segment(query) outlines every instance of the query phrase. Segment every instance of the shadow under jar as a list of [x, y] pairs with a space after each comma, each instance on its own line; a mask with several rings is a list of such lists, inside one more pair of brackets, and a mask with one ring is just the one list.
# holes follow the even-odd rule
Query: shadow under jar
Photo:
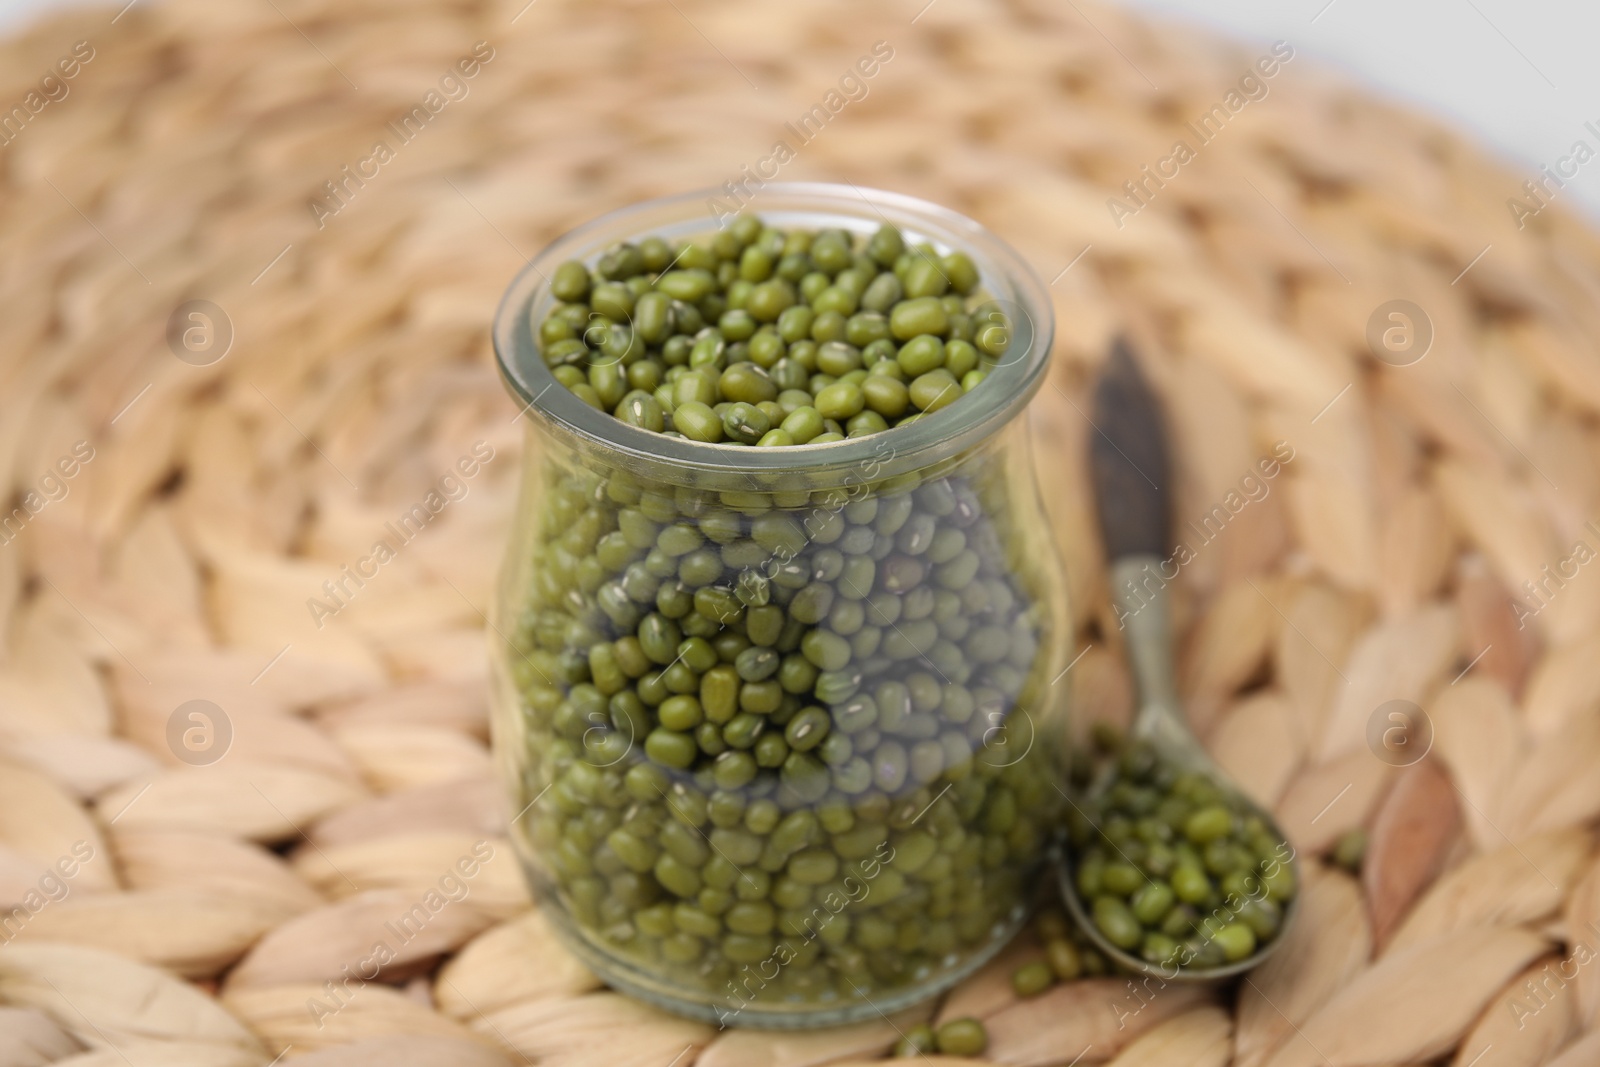
[[556, 303], [546, 279], [567, 259], [591, 264], [616, 243], [656, 235], [671, 241], [704, 240], [717, 231], [702, 194], [652, 201], [606, 216], [563, 237], [521, 271], [495, 319], [496, 354], [528, 425], [520, 501], [493, 617], [494, 744], [511, 792], [512, 838], [543, 910], [579, 957], [610, 985], [678, 1013], [728, 1025], [795, 1029], [875, 1018], [942, 992], [996, 953], [1024, 921], [1059, 825], [1065, 650], [1064, 586], [1035, 483], [1023, 408], [1043, 380], [1052, 334], [1051, 309], [1040, 282], [1012, 250], [966, 217], [901, 195], [822, 184], [771, 184], [756, 206], [764, 223], [785, 229], [839, 228], [866, 235], [891, 222], [913, 243], [966, 252], [978, 269], [982, 294], [1003, 310], [1011, 337], [999, 364], [964, 398], [906, 425], [835, 443], [768, 448], [702, 443], [645, 431], [590, 406], [552, 377], [533, 328]]

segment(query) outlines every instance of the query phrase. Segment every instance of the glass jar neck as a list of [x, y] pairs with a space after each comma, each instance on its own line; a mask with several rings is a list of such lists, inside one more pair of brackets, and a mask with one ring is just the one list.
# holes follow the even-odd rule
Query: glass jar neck
[[813, 492], [839, 489], [937, 469], [978, 447], [1021, 412], [1042, 383], [1052, 339], [1052, 314], [1043, 285], [1019, 255], [972, 220], [929, 203], [896, 194], [828, 184], [775, 183], [763, 189], [760, 215], [777, 226], [834, 227], [867, 234], [888, 222], [900, 228], [908, 240], [966, 252], [978, 270], [981, 289], [1009, 316], [1011, 337], [1004, 358], [971, 394], [937, 412], [871, 436], [817, 445], [764, 448], [701, 443], [639, 429], [589, 405], [557, 381], [543, 357], [533, 326], [557, 303], [546, 280], [559, 264], [572, 258], [591, 263], [611, 245], [649, 233], [684, 241], [716, 231], [715, 219], [703, 213], [704, 192], [649, 202], [605, 216], [559, 239], [525, 267], [509, 289], [496, 316], [494, 342], [501, 369], [516, 400], [547, 439], [587, 461], [630, 474], [641, 482], [718, 492]]

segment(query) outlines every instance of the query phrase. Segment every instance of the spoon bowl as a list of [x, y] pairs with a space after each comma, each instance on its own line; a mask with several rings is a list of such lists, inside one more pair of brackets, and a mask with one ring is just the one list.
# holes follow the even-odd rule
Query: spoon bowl
[[1127, 970], [1145, 974], [1170, 982], [1201, 984], [1222, 981], [1254, 969], [1275, 953], [1284, 939], [1283, 935], [1298, 908], [1298, 895], [1285, 907], [1280, 933], [1245, 959], [1209, 968], [1186, 968], [1159, 961], [1152, 962], [1130, 953], [1113, 944], [1103, 935], [1083, 908], [1074, 883], [1076, 867], [1069, 862], [1059, 866], [1060, 888], [1068, 914], [1091, 943], [1112, 963]]
[[[1258, 966], [1278, 950], [1298, 912], [1301, 893], [1297, 892], [1284, 904], [1278, 932], [1246, 958], [1210, 967], [1182, 967], [1169, 960], [1150, 961], [1111, 942], [1094, 921], [1077, 889], [1077, 850], [1068, 848], [1058, 868], [1059, 889], [1066, 909], [1071, 919], [1092, 945], [1112, 963], [1129, 971], [1146, 974], [1168, 982], [1191, 983], [1220, 982], [1248, 971]], [[1287, 840], [1269, 813], [1242, 795], [1218, 768], [1209, 779], [1220, 788], [1230, 792], [1234, 803], [1262, 820], [1270, 832], [1281, 841]], [[1298, 887], [1302, 885], [1298, 860], [1291, 847], [1287, 860]], [[1112, 783], [1103, 777], [1091, 792], [1091, 798], [1099, 798]]]

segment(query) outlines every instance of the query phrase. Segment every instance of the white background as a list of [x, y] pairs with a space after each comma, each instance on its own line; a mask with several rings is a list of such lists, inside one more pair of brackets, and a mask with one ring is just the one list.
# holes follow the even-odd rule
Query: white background
[[[1449, 125], [1494, 148], [1529, 178], [1538, 177], [1538, 168], [1568, 154], [1575, 139], [1584, 138], [1598, 151], [1600, 143], [1582, 127], [1585, 121], [1600, 122], [1600, 5], [1593, 0], [1331, 0], [1184, 0], [1122, 0], [1130, 6], [1253, 40], [1287, 39], [1300, 51], [1348, 71], [1356, 80], [1444, 119]], [[1588, 206], [1590, 215], [1600, 217], [1600, 160], [1594, 160], [1557, 195]]]
[[[1212, 28], [1248, 41], [1289, 40], [1299, 52], [1345, 69], [1358, 81], [1427, 110], [1498, 151], [1529, 177], [1568, 152], [1575, 138], [1595, 139], [1582, 128], [1585, 120], [1600, 120], [1600, 5], [1593, 0], [1330, 0], [1120, 0], [1141, 9]], [[1598, 159], [1578, 174], [1559, 195], [1600, 217], [1600, 163]], [[74, 0], [0, 0], [0, 32], [30, 18], [33, 12]], [[257, 3], [265, 0], [214, 0], [218, 3]], [[735, 0], [739, 2], [801, 2], [805, 0]], [[943, 0], [949, 4], [977, 3], [973, 0]]]

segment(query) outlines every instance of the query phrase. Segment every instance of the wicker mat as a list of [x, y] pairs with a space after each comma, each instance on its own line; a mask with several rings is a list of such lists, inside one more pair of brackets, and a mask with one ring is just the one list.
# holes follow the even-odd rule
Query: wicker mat
[[[929, 1012], [985, 1019], [997, 1064], [1388, 1065], [1600, 1062], [1600, 875], [1592, 839], [1600, 798], [1600, 464], [1600, 242], [1569, 213], [1440, 128], [1356, 94], [1287, 46], [1228, 47], [1085, 1], [763, 4], [237, 0], [150, 1], [59, 14], [2, 44], [0, 464], [13, 495], [0, 550], [0, 919], [0, 1064], [187, 1067], [390, 1064], [798, 1065], [876, 1059]], [[1034, 407], [1042, 480], [1074, 591], [1076, 729], [1128, 717], [1130, 701], [1084, 482], [1085, 390], [1118, 324], [1135, 329], [1176, 429], [1184, 551], [1174, 562], [1186, 700], [1218, 759], [1279, 813], [1313, 875], [1291, 945], [1247, 981], [1215, 991], [1092, 978], [1018, 1001], [1008, 971], [1039, 947], [1031, 935], [933, 1009], [842, 1030], [794, 1036], [711, 1030], [608, 993], [557, 945], [530, 903], [507, 844], [486, 738], [484, 616], [513, 501], [522, 427], [492, 368], [486, 327], [501, 289], [528, 255], [572, 224], [646, 196], [734, 181], [724, 206], [774, 175], [901, 189], [968, 212], [1016, 244], [1051, 284], [1060, 326], [1054, 378]], [[395, 558], [357, 586], [344, 570], [430, 492], [441, 506]], [[1365, 866], [1352, 876], [1326, 858], [1358, 826], [1369, 832]], [[430, 894], [447, 898], [416, 930], [393, 925]], [[493, 455], [470, 477], [445, 477], [475, 450]]]

